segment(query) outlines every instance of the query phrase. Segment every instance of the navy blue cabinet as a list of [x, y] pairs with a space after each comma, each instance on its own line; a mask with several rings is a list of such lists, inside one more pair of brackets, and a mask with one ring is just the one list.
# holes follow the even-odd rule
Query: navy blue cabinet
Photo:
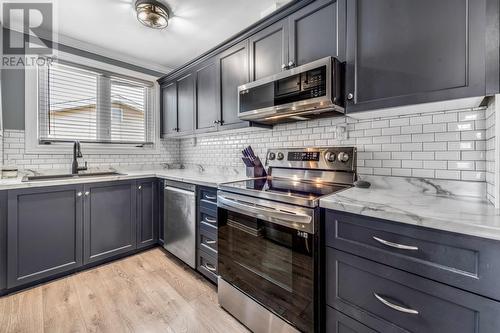
[[137, 242], [137, 248], [144, 248], [156, 244], [158, 241], [159, 225], [159, 207], [158, 186], [156, 178], [140, 180], [135, 183], [137, 192], [136, 196], [137, 200], [137, 217], [136, 221], [137, 229], [137, 234], [136, 238]]
[[82, 264], [83, 201], [83, 185], [71, 185], [69, 186], [43, 187], [43, 188], [13, 190], [8, 192], [8, 218], [7, 279], [7, 287], [11, 288], [76, 269]]
[[0, 191], [0, 295], [1, 291], [7, 288], [7, 191]]
[[290, 15], [288, 19], [289, 45], [289, 62], [296, 66], [302, 65], [328, 56], [332, 56], [338, 59], [342, 62], [345, 61], [345, 56], [346, 0], [318, 0]]
[[0, 293], [59, 276], [108, 260], [134, 252], [138, 249], [148, 248], [158, 243], [159, 223], [159, 183], [154, 177], [135, 181], [118, 181], [19, 189], [0, 192]]
[[326, 252], [327, 268], [326, 279], [327, 283], [326, 296], [328, 305], [341, 312], [380, 332], [429, 332], [449, 333], [462, 332], [485, 333], [497, 333], [500, 326], [500, 303], [484, 297], [455, 288], [371, 261], [333, 249], [327, 248]]
[[[498, 36], [488, 36], [496, 40], [497, 56], [487, 52], [487, 19], [486, 0], [442, 0], [438, 1], [430, 0], [353, 0], [347, 2], [347, 64], [346, 81], [347, 111], [352, 112], [443, 100], [486, 95], [486, 79], [488, 71], [494, 71], [498, 81]], [[488, 57], [493, 57], [495, 65], [486, 67]], [[497, 22], [488, 29], [498, 30], [498, 12], [496, 12]]]
[[500, 325], [500, 293], [498, 289], [500, 242], [353, 214], [343, 212], [327, 210], [325, 215], [325, 296], [326, 326], [328, 332], [470, 332], [497, 332]]
[[85, 185], [84, 232], [84, 263], [86, 264], [98, 261], [131, 251], [136, 248], [136, 195], [135, 182], [125, 181], [114, 181], [116, 182], [94, 183]]
[[217, 217], [217, 189], [206, 187], [197, 187], [197, 244], [197, 270], [213, 282], [217, 284], [218, 268], [218, 248], [217, 244], [218, 240], [217, 235], [218, 226]]

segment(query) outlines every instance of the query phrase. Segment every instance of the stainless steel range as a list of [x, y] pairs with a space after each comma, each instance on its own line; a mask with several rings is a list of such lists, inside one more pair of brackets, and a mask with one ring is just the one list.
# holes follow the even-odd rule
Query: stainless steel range
[[319, 285], [318, 262], [320, 220], [319, 198], [352, 186], [356, 178], [356, 149], [352, 147], [326, 147], [322, 148], [308, 148], [272, 149], [267, 152], [266, 163], [268, 176], [219, 185], [218, 198], [218, 211], [219, 227], [218, 232], [219, 304], [255, 332], [312, 332], [318, 329], [318, 289]]

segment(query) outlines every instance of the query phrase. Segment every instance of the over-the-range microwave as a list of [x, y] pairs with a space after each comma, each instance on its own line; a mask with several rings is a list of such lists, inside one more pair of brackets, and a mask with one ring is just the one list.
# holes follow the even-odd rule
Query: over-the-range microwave
[[238, 87], [238, 115], [240, 119], [261, 123], [271, 124], [288, 121], [308, 119], [327, 112], [335, 112], [344, 113], [344, 103], [342, 78], [343, 74], [343, 64], [333, 57], [327, 57], [310, 63], [281, 72], [277, 74], [242, 85]]

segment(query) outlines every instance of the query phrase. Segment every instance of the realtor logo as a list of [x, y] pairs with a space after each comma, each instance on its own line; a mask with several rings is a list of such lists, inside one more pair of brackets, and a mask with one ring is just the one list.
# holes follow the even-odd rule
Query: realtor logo
[[53, 39], [54, 24], [53, 3], [45, 1], [43, 2], [11, 2], [3, 1], [2, 6], [2, 21], [3, 25], [2, 40], [3, 53], [2, 62], [3, 67], [23, 67], [47, 62], [47, 57], [53, 55], [54, 37]]

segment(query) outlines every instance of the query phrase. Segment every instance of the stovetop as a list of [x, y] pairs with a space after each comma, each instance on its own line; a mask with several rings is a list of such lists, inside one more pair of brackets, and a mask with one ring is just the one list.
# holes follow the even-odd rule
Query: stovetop
[[356, 147], [320, 147], [318, 148], [283, 148], [269, 149], [266, 157], [267, 177], [249, 179], [219, 185], [219, 190], [264, 199], [290, 204], [314, 208], [318, 206], [320, 198], [351, 187], [356, 179]]
[[320, 198], [348, 188], [351, 186], [340, 184], [334, 184], [317, 181], [313, 182], [274, 177], [262, 177], [222, 184], [219, 187], [220, 190], [252, 196], [293, 204], [309, 207], [317, 207]]

